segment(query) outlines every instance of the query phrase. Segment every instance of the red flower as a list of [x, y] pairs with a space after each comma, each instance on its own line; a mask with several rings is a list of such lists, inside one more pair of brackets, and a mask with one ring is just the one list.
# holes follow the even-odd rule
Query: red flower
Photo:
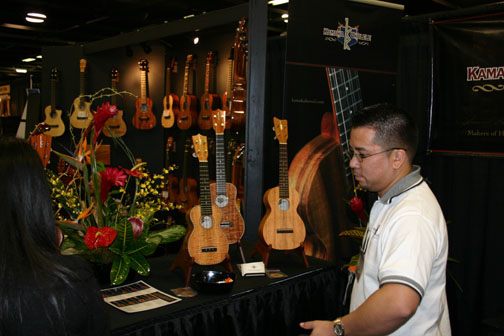
[[135, 171], [127, 169], [121, 166], [118, 167], [121, 169], [127, 174], [134, 177], [140, 177], [144, 174], [143, 173], [139, 171]]
[[127, 219], [131, 222], [134, 238], [135, 242], [142, 233], [144, 228], [144, 224], [142, 220], [138, 218], [134, 217], [131, 217]]
[[350, 201], [350, 205], [351, 209], [360, 219], [362, 221], [367, 224], [367, 217], [364, 211], [364, 209], [363, 202], [361, 198], [357, 196], [354, 196]]
[[96, 144], [97, 139], [103, 128], [106, 121], [111, 117], [116, 115], [117, 113], [117, 107], [118, 106], [114, 105], [111, 106], [109, 102], [101, 104], [101, 107], [97, 107], [97, 111], [94, 114], [94, 144]]
[[84, 241], [87, 247], [92, 250], [98, 247], [106, 247], [110, 245], [114, 240], [118, 232], [110, 227], [104, 227], [100, 229], [93, 226], [87, 228], [85, 236]]
[[100, 193], [101, 203], [103, 204], [108, 196], [112, 185], [119, 186], [124, 186], [127, 178], [127, 175], [123, 173], [120, 169], [107, 167], [106, 170], [100, 173], [101, 179], [101, 184]]

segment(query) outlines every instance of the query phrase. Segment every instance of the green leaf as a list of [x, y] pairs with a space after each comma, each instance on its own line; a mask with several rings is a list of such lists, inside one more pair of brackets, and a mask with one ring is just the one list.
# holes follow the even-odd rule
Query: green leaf
[[142, 252], [145, 249], [149, 247], [149, 243], [148, 245], [145, 241], [137, 240], [138, 241], [131, 243], [133, 244], [128, 245], [126, 252], [125, 250], [124, 252], [129, 255], [131, 254], [138, 253]]
[[146, 248], [141, 251], [144, 256], [148, 256], [154, 253], [158, 247], [159, 244], [150, 243], [146, 245]]
[[123, 218], [116, 226], [116, 229], [118, 232], [117, 236], [112, 245], [112, 247], [120, 249], [123, 252], [127, 251], [127, 247], [133, 240], [133, 233], [131, 224], [127, 218]]
[[185, 236], [186, 232], [186, 228], [181, 225], [173, 225], [163, 230], [152, 231], [148, 236], [146, 240], [150, 243], [156, 244], [173, 242], [178, 240]]
[[117, 259], [113, 262], [110, 274], [110, 280], [112, 285], [118, 285], [123, 283], [126, 279], [129, 273], [130, 269], [130, 258], [126, 255], [122, 255], [122, 257]]
[[106, 168], [103, 162], [99, 161], [96, 161], [97, 171], [98, 173], [102, 172], [106, 170]]
[[129, 256], [130, 258], [130, 265], [132, 269], [133, 269], [139, 274], [143, 276], [146, 276], [150, 274], [150, 266], [146, 258], [140, 253], [136, 253]]

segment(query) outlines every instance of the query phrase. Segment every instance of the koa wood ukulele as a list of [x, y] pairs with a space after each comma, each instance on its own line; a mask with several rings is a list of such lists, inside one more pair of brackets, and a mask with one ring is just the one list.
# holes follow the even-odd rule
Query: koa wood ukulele
[[86, 101], [85, 94], [85, 78], [87, 61], [84, 59], [80, 59], [80, 95], [75, 99], [73, 104], [74, 110], [70, 118], [70, 123], [73, 127], [81, 129], [87, 128], [93, 118], [90, 108], [91, 102]]
[[171, 84], [171, 77], [172, 73], [177, 72], [176, 67], [176, 63], [173, 57], [170, 64], [166, 69], [165, 88], [166, 92], [163, 101], [163, 111], [161, 121], [162, 126], [165, 128], [171, 128], [175, 123], [176, 116], [179, 111], [179, 98], [176, 94], [172, 93]]
[[[127, 128], [125, 121], [123, 120], [123, 116], [124, 112], [118, 108], [117, 114], [111, 117], [106, 121], [103, 129], [103, 133], [108, 137], [113, 137], [111, 136], [119, 137], [125, 135]], [[111, 72], [111, 87], [114, 92], [111, 98], [111, 105], [117, 105], [117, 95], [115, 94], [117, 91], [117, 84], [119, 81], [119, 72], [117, 68], [113, 68]]]
[[198, 124], [199, 128], [203, 130], [207, 130], [212, 128], [212, 113], [221, 107], [221, 101], [219, 96], [214, 92], [215, 84], [215, 73], [214, 69], [216, 61], [216, 56], [215, 52], [210, 51], [207, 56], [206, 63], [204, 94], [201, 97], [200, 101], [201, 105], [201, 109], [198, 118]]
[[197, 111], [197, 99], [195, 95], [189, 93], [189, 73], [193, 71], [194, 63], [193, 55], [187, 55], [184, 73], [183, 93], [180, 99], [180, 111], [177, 117], [177, 125], [179, 129], [186, 130], [196, 125], [198, 116]]
[[153, 129], [156, 125], [156, 118], [152, 111], [153, 102], [148, 96], [147, 89], [147, 85], [148, 61], [144, 59], [139, 61], [140, 71], [140, 75], [141, 93], [140, 97], [136, 101], [136, 112], [133, 118], [132, 123], [135, 128], [143, 130]]
[[270, 189], [265, 192], [263, 199], [266, 209], [266, 213], [260, 222], [259, 231], [259, 238], [268, 246], [277, 250], [292, 250], [300, 247], [303, 243], [306, 235], [306, 231], [304, 223], [297, 211], [299, 203], [299, 194], [295, 189], [289, 187], [288, 174], [287, 140], [288, 136], [287, 120], [281, 120], [275, 117], [274, 122], [275, 133], [279, 143], [279, 186]]
[[221, 211], [217, 206], [213, 206], [211, 200], [209, 180], [208, 161], [207, 137], [199, 134], [192, 137], [195, 150], [200, 166], [200, 193], [201, 205], [196, 205], [190, 210], [189, 217], [190, 222], [193, 228], [188, 240], [188, 248], [189, 254], [197, 264], [204, 265], [210, 265], [217, 264], [225, 260], [228, 255], [228, 242], [226, 236], [220, 227], [221, 219]]
[[247, 44], [247, 33], [246, 20], [244, 17], [240, 22], [237, 32], [234, 45], [233, 77], [232, 104], [231, 103], [232, 125], [232, 129], [244, 129], [246, 122], [246, 98], [247, 94], [246, 90], [247, 84], [247, 51], [248, 53]]
[[210, 191], [212, 204], [220, 208], [222, 215], [222, 220], [220, 225], [226, 236], [230, 245], [231, 244], [239, 242], [243, 236], [245, 227], [243, 219], [236, 202], [237, 190], [235, 186], [231, 183], [226, 183], [226, 174], [225, 145], [224, 134], [226, 119], [224, 110], [215, 110], [212, 116], [213, 127], [216, 134], [216, 183], [210, 184]]
[[230, 56], [229, 56], [227, 65], [228, 69], [226, 85], [226, 90], [222, 96], [222, 108], [226, 113], [226, 124], [225, 128], [230, 129], [232, 125], [232, 117], [231, 113], [232, 103], [232, 96], [233, 80], [234, 48], [232, 47], [230, 52]]
[[49, 136], [56, 137], [61, 136], [65, 130], [65, 126], [61, 118], [63, 112], [59, 109], [56, 109], [56, 85], [58, 81], [58, 70], [54, 67], [51, 72], [51, 104], [45, 108], [45, 123], [50, 126], [50, 130], [44, 133]]
[[183, 160], [183, 166], [182, 177], [179, 182], [178, 202], [183, 206], [180, 210], [183, 213], [187, 213], [192, 207], [198, 203], [199, 199], [197, 194], [197, 190], [198, 186], [196, 179], [190, 176], [188, 172], [189, 168], [189, 161], [191, 153], [191, 146], [192, 142], [191, 138], [187, 138], [185, 144]]

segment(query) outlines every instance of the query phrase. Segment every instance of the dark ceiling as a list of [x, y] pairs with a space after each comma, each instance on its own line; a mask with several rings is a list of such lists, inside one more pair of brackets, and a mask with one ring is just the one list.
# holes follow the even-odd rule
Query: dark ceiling
[[[82, 1], [54, 0], [47, 1], [37, 0], [15, 0], [3, 5], [0, 11], [0, 84], [16, 78], [15, 67], [22, 67], [27, 68], [32, 72], [40, 71], [41, 60], [29, 63], [23, 63], [22, 58], [40, 56], [42, 46], [55, 46], [78, 45], [118, 35], [151, 25], [156, 25], [181, 19], [185, 16], [193, 14], [197, 15], [229, 7], [246, 4], [248, 0], [94, 0]], [[392, 2], [405, 4], [405, 15], [416, 15], [468, 7], [496, 1], [466, 0], [410, 0], [400, 1], [388, 0]], [[279, 17], [282, 10], [287, 10], [288, 6], [283, 4], [283, 8], [270, 11], [269, 31], [277, 33], [285, 28], [277, 25], [282, 21], [273, 17], [275, 12]], [[46, 23], [38, 24], [30, 23], [25, 20], [26, 13], [33, 11], [41, 12], [47, 15]]]

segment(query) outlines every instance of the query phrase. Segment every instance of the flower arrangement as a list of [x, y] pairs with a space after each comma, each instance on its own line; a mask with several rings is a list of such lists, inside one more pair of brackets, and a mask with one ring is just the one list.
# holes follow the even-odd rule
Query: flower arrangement
[[100, 146], [98, 140], [106, 120], [117, 113], [117, 107], [104, 102], [94, 113], [94, 119], [82, 133], [73, 156], [67, 155], [53, 151], [66, 163], [65, 168], [56, 173], [48, 169], [47, 173], [57, 224], [63, 234], [61, 249], [63, 254], [77, 254], [96, 264], [110, 265], [110, 284], [115, 285], [123, 283], [131, 269], [144, 276], [150, 274], [150, 266], [146, 257], [154, 253], [159, 244], [176, 241], [185, 235], [185, 227], [178, 225], [171, 225], [159, 230], [150, 230], [156, 220], [155, 215], [158, 210], [174, 210], [175, 205], [162, 201], [160, 196], [168, 173], [176, 167], [165, 168], [161, 174], [151, 174], [147, 169], [145, 162], [135, 162], [135, 158], [121, 138], [113, 137], [114, 142], [124, 151], [133, 166], [129, 169], [121, 167], [107, 167], [97, 159], [97, 150]]
[[[353, 240], [360, 246], [364, 237], [368, 221], [368, 215], [364, 208], [364, 204], [362, 198], [359, 196], [359, 192], [364, 192], [365, 190], [358, 184], [354, 189], [354, 197], [347, 201], [352, 211], [357, 217], [360, 226], [355, 226], [348, 230], [342, 232], [337, 236], [350, 238]], [[351, 272], [354, 272], [360, 257], [360, 253], [359, 253], [351, 257], [350, 261], [343, 267], [348, 267]]]

